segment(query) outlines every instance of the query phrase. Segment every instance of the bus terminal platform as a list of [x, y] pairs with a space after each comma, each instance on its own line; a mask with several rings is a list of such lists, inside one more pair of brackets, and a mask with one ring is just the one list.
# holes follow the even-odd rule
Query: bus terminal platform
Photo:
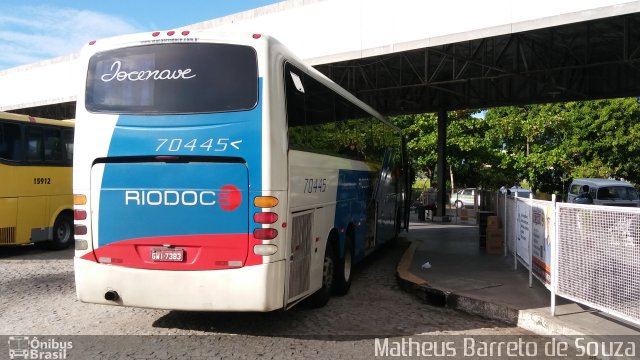
[[640, 336], [640, 328], [583, 305], [575, 303], [556, 296], [556, 315], [552, 316], [550, 291], [535, 278], [529, 288], [529, 271], [520, 263], [515, 270], [513, 254], [488, 255], [481, 246], [478, 226], [474, 217], [461, 217], [453, 215], [450, 222], [440, 223], [428, 220], [418, 220], [417, 214], [411, 213], [409, 232], [401, 234], [401, 239], [410, 243], [397, 267], [397, 277], [401, 288], [417, 296], [430, 305], [443, 306], [508, 323], [544, 336], [580, 336], [597, 341], [605, 336]]

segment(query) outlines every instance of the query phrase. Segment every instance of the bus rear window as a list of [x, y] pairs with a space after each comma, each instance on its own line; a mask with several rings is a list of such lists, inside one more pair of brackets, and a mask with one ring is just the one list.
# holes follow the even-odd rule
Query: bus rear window
[[4, 124], [0, 123], [0, 159], [12, 161], [21, 161], [22, 157], [22, 143], [20, 126], [16, 124]]
[[258, 103], [258, 76], [256, 52], [252, 47], [237, 45], [200, 43], [177, 43], [171, 44], [148, 45], [124, 48], [98, 53], [90, 59], [86, 87], [85, 105], [88, 111], [100, 113], [147, 114], [166, 114], [205, 113], [250, 110]]

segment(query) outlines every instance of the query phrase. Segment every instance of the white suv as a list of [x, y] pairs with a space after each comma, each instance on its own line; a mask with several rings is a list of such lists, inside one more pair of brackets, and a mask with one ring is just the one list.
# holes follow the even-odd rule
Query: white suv
[[[640, 201], [637, 191], [632, 184], [623, 181], [594, 178], [578, 178], [573, 180], [569, 188], [569, 192], [567, 197], [568, 202], [572, 202], [587, 189], [589, 194], [593, 200], [593, 204], [600, 205], [634, 207], [640, 206]], [[589, 188], [584, 189], [585, 185]]]

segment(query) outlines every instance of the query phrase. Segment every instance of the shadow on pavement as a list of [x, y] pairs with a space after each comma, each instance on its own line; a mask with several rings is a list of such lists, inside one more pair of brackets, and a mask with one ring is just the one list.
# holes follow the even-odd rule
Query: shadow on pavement
[[74, 249], [72, 245], [69, 249], [59, 250], [52, 250], [46, 249], [44, 246], [34, 244], [22, 245], [0, 246], [0, 260], [51, 260], [72, 259], [74, 255]]
[[312, 309], [300, 304], [287, 311], [276, 311], [268, 313], [230, 312], [202, 312], [172, 311], [156, 320], [152, 326], [163, 328], [176, 328], [213, 333], [227, 333], [258, 336], [340, 341], [348, 341], [386, 337], [408, 336], [426, 333], [459, 331], [486, 328], [513, 327], [503, 323], [462, 313], [454, 310], [430, 306], [400, 289], [395, 274], [396, 265], [409, 244], [405, 241], [399, 241], [383, 248], [368, 258], [355, 269], [351, 291], [344, 297], [333, 297], [325, 307], [318, 309]]

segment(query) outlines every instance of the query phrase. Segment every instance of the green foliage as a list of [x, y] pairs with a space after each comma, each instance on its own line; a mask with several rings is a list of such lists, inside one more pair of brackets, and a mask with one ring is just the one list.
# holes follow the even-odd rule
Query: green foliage
[[[550, 193], [564, 193], [570, 180], [576, 177], [604, 177], [623, 178], [634, 183], [640, 183], [640, 165], [637, 161], [640, 157], [640, 106], [635, 98], [603, 100], [495, 108], [487, 110], [484, 118], [474, 118], [471, 111], [455, 111], [448, 114], [449, 119], [447, 139], [447, 161], [455, 178], [456, 187], [481, 187], [497, 189], [501, 186], [526, 180], [534, 190]], [[437, 162], [437, 116], [433, 114], [399, 116], [391, 119], [398, 126], [403, 128], [408, 139], [408, 151], [418, 173], [435, 180], [435, 169]]]
[[[447, 147], [447, 162], [454, 176], [455, 188], [468, 187], [491, 187], [502, 183], [506, 180], [504, 172], [494, 166], [499, 161], [485, 139], [485, 135], [488, 129], [485, 119], [472, 117], [475, 111], [468, 110], [448, 112]], [[418, 175], [434, 181], [436, 177], [437, 153], [437, 114], [419, 114], [417, 115], [404, 115], [391, 118], [392, 122], [403, 129], [408, 141], [407, 148], [415, 169]], [[449, 179], [449, 173], [444, 178]]]
[[416, 179], [413, 184], [412, 187], [414, 189], [418, 189], [422, 190], [431, 187], [431, 183], [430, 179]]
[[[529, 180], [533, 188], [547, 192], [564, 193], [564, 188], [572, 178], [583, 177], [624, 178], [633, 182], [640, 182], [640, 174], [637, 161], [640, 148], [636, 139], [640, 131], [640, 106], [635, 98], [589, 101], [499, 108], [487, 111], [486, 120], [494, 125], [494, 132], [502, 136], [489, 136], [495, 141], [495, 145], [502, 144], [507, 162], [512, 162], [520, 177]], [[509, 127], [509, 130], [495, 130], [497, 126]]]

